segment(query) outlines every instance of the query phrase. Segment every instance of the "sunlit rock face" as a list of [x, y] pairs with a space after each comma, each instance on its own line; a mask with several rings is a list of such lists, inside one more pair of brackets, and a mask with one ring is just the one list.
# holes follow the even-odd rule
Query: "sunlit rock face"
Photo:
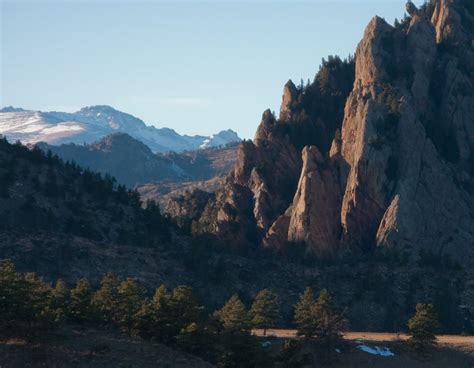
[[[432, 5], [418, 8], [410, 1], [407, 6], [410, 17], [394, 27], [378, 16], [371, 20], [356, 51], [355, 72], [349, 78], [351, 86], [345, 95], [341, 77], [344, 68], [320, 70], [312, 85], [296, 87], [290, 80], [284, 87], [279, 120], [268, 109], [264, 114], [253, 142], [241, 143], [236, 165], [226, 187], [220, 191], [223, 201], [215, 206], [218, 210], [217, 228], [236, 233], [257, 234], [250, 242], [281, 250], [302, 243], [307, 252], [323, 257], [336, 257], [342, 249], [370, 250], [380, 246], [415, 254], [422, 248], [440, 254], [448, 253], [461, 262], [471, 262], [474, 244], [474, 95], [474, 7], [462, 0], [438, 0]], [[320, 106], [323, 100], [325, 106], [335, 106], [329, 113]], [[341, 103], [335, 95], [344, 96]], [[253, 231], [243, 227], [253, 225]]]
[[[473, 101], [473, 75], [459, 65], [461, 58], [472, 53], [462, 42], [468, 36], [455, 13], [460, 11], [455, 2], [439, 1], [436, 6], [432, 22], [423, 14], [416, 12], [408, 23], [395, 29], [379, 18], [374, 18], [367, 28], [364, 37], [358, 48], [354, 89], [347, 102], [342, 132], [342, 156], [350, 167], [341, 213], [344, 242], [403, 248], [426, 248], [436, 252], [448, 252], [460, 260], [472, 252], [474, 226], [472, 186], [472, 172], [468, 173], [467, 157], [472, 157]], [[461, 85], [465, 87], [463, 96], [459, 92]], [[452, 19], [451, 23], [443, 24], [443, 20]]]

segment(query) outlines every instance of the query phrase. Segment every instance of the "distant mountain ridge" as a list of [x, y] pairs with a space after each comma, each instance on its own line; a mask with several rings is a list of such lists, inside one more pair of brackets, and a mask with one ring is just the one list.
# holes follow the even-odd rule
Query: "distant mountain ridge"
[[80, 145], [72, 143], [55, 146], [42, 142], [35, 145], [44, 151], [50, 151], [66, 161], [74, 162], [81, 166], [103, 174], [109, 174], [115, 177], [119, 183], [131, 188], [144, 184], [162, 182], [178, 182], [207, 180], [214, 177], [227, 175], [231, 170], [235, 162], [237, 150], [237, 144], [229, 144], [224, 147], [215, 148], [211, 147], [193, 151], [164, 153], [154, 153], [147, 145], [125, 133], [115, 133], [106, 136], [92, 144]]
[[0, 110], [0, 133], [12, 141], [20, 140], [23, 144], [34, 144], [40, 142], [56, 145], [69, 143], [82, 144], [95, 142], [112, 133], [125, 133], [146, 144], [154, 152], [180, 152], [218, 146], [240, 141], [238, 134], [231, 130], [225, 130], [210, 136], [195, 136], [181, 135], [169, 128], [156, 128], [145, 124], [143, 120], [105, 105], [98, 105], [83, 108], [74, 113], [33, 111], [9, 106]]

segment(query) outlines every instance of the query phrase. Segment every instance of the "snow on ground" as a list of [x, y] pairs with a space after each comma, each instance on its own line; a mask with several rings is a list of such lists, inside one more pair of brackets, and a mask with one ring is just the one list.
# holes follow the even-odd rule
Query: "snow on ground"
[[385, 347], [381, 347], [377, 346], [371, 347], [367, 345], [363, 344], [357, 346], [357, 349], [370, 354], [374, 355], [378, 355], [386, 357], [390, 357], [395, 355], [389, 348]]
[[78, 131], [82, 131], [86, 129], [85, 128], [78, 124], [74, 122], [66, 122], [62, 123], [59, 123], [58, 125], [45, 128], [41, 131], [45, 134], [50, 134], [66, 132]]

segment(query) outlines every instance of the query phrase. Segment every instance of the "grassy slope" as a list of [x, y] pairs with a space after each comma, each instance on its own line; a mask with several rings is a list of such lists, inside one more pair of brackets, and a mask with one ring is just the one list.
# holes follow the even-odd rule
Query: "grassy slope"
[[[185, 368], [189, 367], [202, 368], [213, 367], [198, 358], [162, 345], [125, 337], [112, 332], [105, 332], [101, 330], [67, 326], [59, 331], [47, 340], [40, 343], [32, 342], [27, 343], [24, 339], [0, 339], [0, 367], [5, 368], [41, 367], [62, 368], [81, 368], [85, 367], [112, 368], [145, 368], [152, 367]], [[404, 343], [393, 341], [375, 341], [365, 342], [370, 346], [380, 346], [389, 347], [391, 351], [395, 353], [395, 357], [388, 357], [374, 356], [360, 351], [356, 349], [357, 342], [353, 340], [349, 341], [347, 346], [341, 354], [335, 354], [329, 362], [322, 362], [316, 359], [312, 367], [340, 368], [471, 368], [474, 364], [474, 343], [465, 343], [466, 339], [460, 335], [459, 341], [447, 343], [440, 343], [438, 347], [425, 357], [416, 356]], [[274, 349], [278, 350], [284, 340], [280, 338], [270, 338], [273, 342]], [[307, 346], [305, 350], [312, 352], [311, 346]]]
[[62, 329], [49, 339], [40, 343], [28, 342], [22, 339], [0, 339], [0, 367], [5, 368], [43, 367], [54, 368], [84, 368], [88, 367], [101, 368], [169, 368], [173, 367], [180, 368], [200, 368], [213, 367], [198, 358], [162, 345], [127, 338], [122, 335], [118, 335], [112, 332], [68, 326]]

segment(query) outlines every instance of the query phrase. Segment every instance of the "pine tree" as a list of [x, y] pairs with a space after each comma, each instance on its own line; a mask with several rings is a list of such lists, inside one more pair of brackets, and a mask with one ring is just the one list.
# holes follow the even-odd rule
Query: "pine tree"
[[250, 310], [250, 314], [251, 322], [252, 326], [263, 329], [265, 336], [267, 328], [274, 326], [278, 319], [280, 314], [279, 307], [279, 301], [277, 296], [267, 289], [263, 289], [257, 294]]
[[142, 306], [135, 316], [135, 329], [140, 336], [144, 338], [153, 338], [162, 343], [170, 343], [173, 337], [170, 326], [171, 322], [171, 315], [169, 309], [169, 300], [170, 296], [165, 286], [163, 285], [156, 289], [153, 298], [149, 301], [143, 304]]
[[10, 325], [16, 321], [21, 320], [27, 297], [27, 292], [24, 281], [21, 276], [16, 270], [15, 266], [11, 260], [8, 259], [4, 260], [0, 260], [0, 325], [6, 326]]
[[306, 338], [310, 338], [314, 336], [316, 332], [317, 326], [317, 322], [314, 315], [314, 306], [315, 302], [314, 295], [310, 287], [305, 289], [304, 293], [300, 295], [300, 300], [295, 306], [294, 320], [297, 326], [297, 334]]
[[316, 338], [325, 346], [327, 351], [331, 351], [335, 344], [339, 342], [342, 338], [341, 332], [346, 326], [345, 320], [336, 311], [329, 293], [326, 289], [322, 289], [316, 302], [314, 305], [313, 310], [314, 317], [316, 321]]
[[56, 322], [61, 322], [65, 319], [68, 312], [69, 305], [70, 299], [70, 291], [67, 285], [63, 279], [57, 279], [55, 286], [51, 291], [51, 295], [50, 306], [51, 311], [46, 311], [42, 314], [50, 319], [54, 318]]
[[24, 278], [27, 294], [27, 300], [25, 300], [25, 313], [23, 322], [28, 322], [31, 326], [31, 323], [37, 321], [43, 310], [49, 307], [51, 299], [51, 286], [43, 282], [42, 278], [39, 277], [34, 273], [31, 272], [26, 274]]
[[60, 309], [64, 315], [67, 310], [70, 297], [70, 291], [65, 281], [59, 278], [56, 282], [55, 286], [52, 290], [51, 295], [51, 304], [52, 308]]
[[243, 332], [248, 331], [249, 327], [249, 322], [248, 313], [243, 303], [237, 295], [233, 295], [225, 304], [222, 309], [215, 312], [215, 315], [222, 325], [224, 329], [230, 332]]
[[71, 290], [71, 294], [68, 314], [70, 319], [75, 322], [82, 323], [90, 319], [91, 315], [91, 302], [92, 292], [88, 280], [83, 278], [83, 279], [78, 280], [76, 286]]
[[202, 308], [198, 303], [194, 295], [192, 288], [185, 286], [178, 286], [173, 290], [171, 295], [168, 300], [168, 311], [170, 315], [170, 325], [172, 328], [174, 336], [175, 336], [185, 327], [192, 323], [200, 321]]
[[94, 315], [100, 323], [105, 324], [110, 323], [113, 319], [117, 306], [118, 298], [118, 294], [119, 280], [115, 275], [111, 273], [106, 273], [103, 277], [101, 281], [101, 287], [94, 294], [92, 298], [91, 303]]
[[415, 315], [409, 320], [408, 324], [410, 336], [410, 342], [419, 350], [423, 350], [428, 347], [436, 344], [436, 333], [439, 329], [438, 316], [432, 304], [417, 304]]
[[114, 320], [128, 336], [132, 336], [136, 322], [135, 316], [140, 310], [143, 304], [144, 290], [140, 285], [138, 285], [134, 279], [129, 278], [118, 286], [118, 297], [114, 315]]

